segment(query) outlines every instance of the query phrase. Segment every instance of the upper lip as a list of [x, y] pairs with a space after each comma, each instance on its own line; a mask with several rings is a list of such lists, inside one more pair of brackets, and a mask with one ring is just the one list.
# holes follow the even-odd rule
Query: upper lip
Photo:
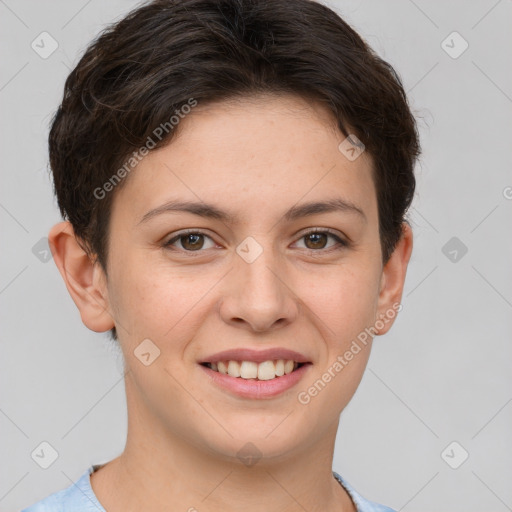
[[277, 360], [281, 359], [286, 360], [292, 360], [299, 363], [306, 363], [311, 361], [304, 355], [295, 351], [283, 348], [271, 348], [263, 350], [243, 349], [233, 349], [227, 350], [213, 354], [204, 358], [200, 363], [216, 363], [220, 361], [247, 361], [258, 362], [258, 363], [270, 360]]

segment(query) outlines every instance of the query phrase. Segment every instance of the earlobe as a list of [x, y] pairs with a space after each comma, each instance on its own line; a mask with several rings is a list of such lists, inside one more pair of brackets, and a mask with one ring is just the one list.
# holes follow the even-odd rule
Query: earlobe
[[82, 321], [88, 328], [96, 332], [105, 332], [115, 326], [109, 307], [105, 275], [100, 265], [92, 261], [89, 255], [82, 249], [75, 236], [71, 223], [64, 221], [53, 226], [48, 235], [49, 243], [55, 262], [68, 290], [80, 313]]
[[377, 335], [381, 335], [387, 333], [394, 322], [402, 296], [408, 264], [411, 256], [413, 244], [413, 235], [412, 230], [409, 224], [405, 222], [402, 225], [402, 236], [382, 272], [378, 302], [376, 325]]

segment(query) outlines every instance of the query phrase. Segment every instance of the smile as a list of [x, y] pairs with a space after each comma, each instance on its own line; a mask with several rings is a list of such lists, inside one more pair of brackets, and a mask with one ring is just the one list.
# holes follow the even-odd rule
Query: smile
[[312, 366], [312, 363], [299, 363], [292, 360], [269, 360], [258, 363], [251, 361], [240, 361], [230, 360], [209, 363], [205, 362], [198, 365], [204, 372], [210, 383], [221, 390], [239, 398], [252, 399], [271, 399], [296, 386]]
[[262, 381], [272, 380], [290, 374], [306, 363], [301, 363], [291, 360], [277, 359], [279, 360], [269, 360], [258, 363], [253, 361], [237, 361], [233, 360], [225, 361], [220, 361], [216, 363], [201, 363], [205, 366], [216, 372], [236, 378], [247, 379], [256, 379]]

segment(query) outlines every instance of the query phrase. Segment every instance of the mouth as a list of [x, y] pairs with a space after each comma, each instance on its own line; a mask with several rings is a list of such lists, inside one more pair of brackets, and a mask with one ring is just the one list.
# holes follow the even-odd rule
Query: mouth
[[282, 395], [296, 386], [305, 376], [313, 365], [311, 357], [296, 351], [281, 347], [268, 348], [264, 350], [256, 350], [248, 347], [227, 350], [206, 356], [198, 361], [198, 365], [213, 386], [239, 398], [250, 399], [271, 399]]
[[238, 379], [262, 381], [267, 381], [279, 379], [293, 373], [302, 367], [312, 363], [306, 362], [300, 362], [289, 359], [279, 359], [275, 360], [268, 360], [260, 362], [243, 360], [242, 361], [234, 360], [228, 360], [213, 362], [207, 362], [199, 363], [203, 366], [217, 373]]
[[268, 359], [260, 362], [241, 360], [222, 360], [201, 363], [198, 365], [203, 371], [209, 382], [217, 388], [239, 398], [255, 400], [273, 399], [290, 391], [304, 378], [313, 363], [307, 362], [299, 362], [292, 360], [272, 360]]

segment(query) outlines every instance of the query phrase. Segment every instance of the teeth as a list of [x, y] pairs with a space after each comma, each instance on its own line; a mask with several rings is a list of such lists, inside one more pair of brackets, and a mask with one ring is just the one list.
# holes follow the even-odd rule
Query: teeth
[[294, 362], [290, 360], [287, 360], [284, 365], [284, 370], [285, 374], [288, 374], [292, 372], [294, 368]]
[[284, 360], [280, 359], [274, 361], [270, 360], [259, 363], [248, 361], [242, 361], [240, 362], [232, 360], [228, 361], [220, 361], [217, 363], [210, 363], [209, 367], [213, 370], [226, 375], [247, 379], [270, 380], [293, 372], [298, 367], [298, 363], [291, 360]]
[[241, 375], [241, 369], [239, 363], [235, 361], [229, 361], [228, 366], [227, 372], [229, 376], [236, 377], [240, 377]]
[[[275, 365], [273, 361], [266, 361], [258, 364], [257, 375], [259, 380], [270, 380], [275, 378]], [[293, 366], [293, 360], [292, 363]]]
[[243, 361], [240, 366], [240, 377], [244, 378], [245, 379], [257, 378], [258, 370], [258, 364], [254, 362], [244, 361]]

